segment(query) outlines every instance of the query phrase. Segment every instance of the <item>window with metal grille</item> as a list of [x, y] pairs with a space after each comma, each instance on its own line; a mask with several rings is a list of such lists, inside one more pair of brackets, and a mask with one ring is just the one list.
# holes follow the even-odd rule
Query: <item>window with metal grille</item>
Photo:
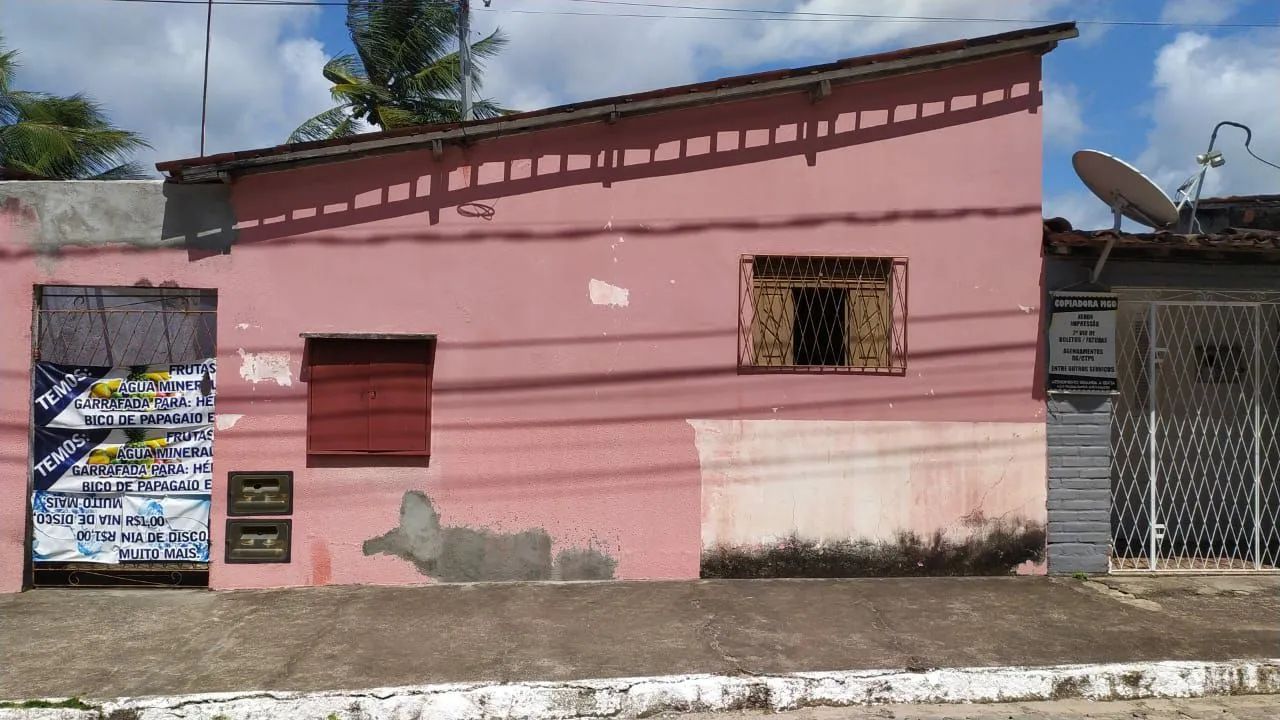
[[879, 374], [902, 374], [906, 366], [906, 258], [754, 255], [741, 258], [739, 333], [739, 370], [746, 372], [853, 372]]
[[1246, 372], [1246, 364], [1243, 346], [1237, 344], [1220, 343], [1197, 345], [1195, 349], [1198, 369], [1197, 381], [1202, 384], [1239, 384]]
[[372, 453], [429, 456], [431, 388], [435, 343], [432, 338], [392, 339], [343, 336], [314, 337], [307, 337], [303, 378], [308, 384], [307, 448], [313, 454]]

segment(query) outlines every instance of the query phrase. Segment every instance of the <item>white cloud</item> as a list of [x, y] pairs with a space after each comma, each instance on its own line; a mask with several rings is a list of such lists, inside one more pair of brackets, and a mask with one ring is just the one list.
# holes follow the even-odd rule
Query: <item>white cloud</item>
[[1165, 22], [1188, 23], [1220, 23], [1228, 19], [1235, 14], [1241, 4], [1240, 0], [1169, 0], [1163, 8], [1160, 19]]
[[1044, 96], [1043, 132], [1047, 143], [1061, 147], [1069, 147], [1075, 145], [1085, 130], [1078, 90], [1074, 85], [1067, 83], [1045, 83]]
[[[1214, 124], [1224, 120], [1239, 122], [1252, 127], [1254, 152], [1273, 162], [1280, 162], [1280, 112], [1276, 94], [1280, 84], [1280, 31], [1260, 31], [1213, 37], [1193, 32], [1182, 33], [1161, 49], [1156, 60], [1153, 80], [1152, 123], [1145, 150], [1138, 158], [1137, 165], [1153, 177], [1160, 186], [1170, 191], [1196, 170], [1193, 157], [1206, 149]], [[1243, 131], [1228, 127], [1220, 131], [1215, 149], [1223, 151], [1227, 165], [1210, 171], [1203, 194], [1280, 193], [1280, 170], [1261, 164], [1245, 153]]]
[[[512, 42], [488, 67], [483, 95], [522, 110], [692, 82], [726, 74], [815, 63], [887, 49], [1009, 31], [1055, 15], [1072, 6], [1070, 0], [1028, 0], [1015, 3], [1002, 0], [861, 0], [855, 7], [845, 0], [794, 1], [754, 5], [808, 12], [927, 16], [1024, 18], [1026, 23], [896, 21], [812, 22], [620, 18], [503, 12], [501, 3], [491, 12], [476, 12], [475, 30], [486, 33], [499, 24]], [[622, 12], [616, 7], [548, 0], [537, 5], [538, 11]], [[693, 11], [630, 8], [636, 12], [690, 15]]]
[[[84, 91], [103, 104], [117, 126], [141, 133], [154, 147], [137, 158], [148, 168], [156, 161], [198, 155], [205, 12], [204, 6], [94, 2], [39, 2], [4, 0], [0, 4], [0, 22], [8, 46], [21, 52], [20, 88], [65, 93]], [[331, 106], [327, 83], [319, 71], [326, 58], [321, 43], [309, 34], [320, 13], [314, 8], [249, 6], [234, 8], [219, 6], [214, 11], [209, 86], [208, 153], [280, 144], [303, 119]]]
[[[516, 13], [511, 10], [695, 14], [691, 11], [595, 6], [563, 0], [543, 0], [535, 6], [504, 0], [490, 12], [475, 2], [475, 32], [480, 35], [500, 24], [512, 40], [506, 52], [491, 61], [482, 95], [521, 110], [696, 81], [720, 75], [807, 64], [905, 46], [1006, 31], [1100, 6], [1099, 0], [884, 0], [861, 0], [855, 8], [845, 0], [783, 0], [758, 5], [809, 12], [1022, 18], [1024, 23], [898, 21], [804, 22], [653, 19]], [[59, 92], [86, 91], [105, 104], [116, 124], [143, 133], [156, 149], [139, 158], [145, 163], [194, 155], [198, 149], [205, 8], [201, 6], [66, 1], [0, 0], [0, 23], [10, 44], [23, 52], [23, 86]], [[320, 70], [325, 54], [314, 33], [319, 11], [307, 7], [216, 6], [214, 14], [208, 153], [279, 144], [300, 121], [332, 105]], [[1069, 114], [1072, 96], [1066, 87], [1050, 101], [1066, 101], [1067, 114], [1048, 112], [1050, 126], [1067, 137], [1077, 132], [1078, 116]]]

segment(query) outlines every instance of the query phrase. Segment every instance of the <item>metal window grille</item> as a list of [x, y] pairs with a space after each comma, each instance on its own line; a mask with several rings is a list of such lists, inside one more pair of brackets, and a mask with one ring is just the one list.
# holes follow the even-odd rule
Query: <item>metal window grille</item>
[[906, 258], [814, 256], [747, 255], [740, 261], [739, 338], [738, 366], [741, 372], [833, 372], [902, 375], [906, 370], [907, 266]]
[[1193, 571], [1271, 570], [1280, 568], [1280, 482], [1280, 441], [1280, 294], [1200, 292], [1147, 290], [1122, 292], [1117, 327], [1118, 391], [1112, 420], [1112, 570]]
[[38, 291], [36, 359], [63, 364], [93, 366], [124, 366], [192, 362], [213, 356], [216, 352], [216, 295], [214, 291], [171, 288], [151, 288], [45, 286]]

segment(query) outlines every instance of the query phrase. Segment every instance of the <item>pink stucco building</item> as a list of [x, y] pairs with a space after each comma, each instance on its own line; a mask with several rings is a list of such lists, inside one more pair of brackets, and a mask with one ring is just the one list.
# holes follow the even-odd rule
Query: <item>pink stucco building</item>
[[[215, 588], [508, 579], [664, 579], [719, 575], [1038, 571], [1045, 526], [1045, 431], [1037, 346], [1041, 292], [1041, 55], [1076, 32], [1067, 24], [502, 118], [164, 163], [165, 183], [5, 183], [0, 232], [0, 574], [0, 591], [16, 591], [34, 578], [29, 557], [32, 357], [93, 365], [72, 336], [102, 347], [107, 364], [139, 364], [111, 354], [155, 347], [154, 358], [187, 363], [203, 342], [218, 362], [208, 585]], [[266, 520], [290, 520], [288, 562], [227, 563], [228, 474], [291, 471], [291, 508]], [[178, 318], [180, 343], [153, 328], [122, 339], [129, 306]], [[203, 565], [144, 568], [202, 580]], [[67, 568], [48, 582], [93, 582]]]

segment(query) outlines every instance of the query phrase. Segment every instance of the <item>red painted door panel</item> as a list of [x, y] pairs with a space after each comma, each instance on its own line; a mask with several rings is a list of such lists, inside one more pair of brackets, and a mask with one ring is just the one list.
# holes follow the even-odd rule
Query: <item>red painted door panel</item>
[[428, 369], [426, 363], [393, 363], [375, 362], [370, 365], [371, 384], [369, 422], [369, 447], [370, 451], [428, 452], [428, 407], [429, 389], [427, 377]]
[[312, 346], [310, 362], [310, 411], [308, 421], [308, 449], [312, 452], [390, 452], [425, 455], [429, 453], [430, 409], [430, 384], [433, 348], [429, 342], [382, 340], [322, 340]]
[[369, 366], [364, 363], [336, 363], [311, 366], [309, 387], [310, 405], [308, 420], [308, 450], [313, 451], [369, 451]]
[[368, 451], [369, 431], [368, 427], [369, 359], [367, 346], [362, 343], [337, 340], [317, 340], [309, 349], [309, 405], [307, 431], [309, 452], [355, 452]]

